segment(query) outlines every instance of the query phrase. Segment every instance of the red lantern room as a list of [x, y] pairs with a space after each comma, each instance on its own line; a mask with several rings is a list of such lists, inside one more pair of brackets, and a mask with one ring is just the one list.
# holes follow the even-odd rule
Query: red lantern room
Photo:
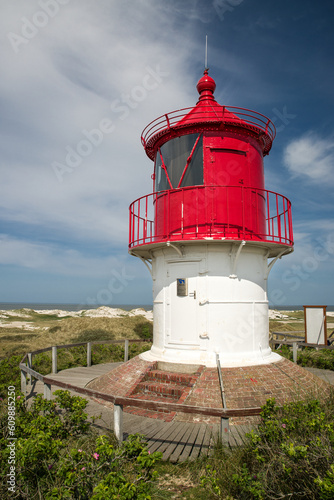
[[154, 161], [154, 193], [137, 200], [130, 206], [130, 249], [136, 248], [161, 242], [206, 239], [220, 240], [225, 239], [259, 241], [277, 244], [271, 247], [270, 255], [275, 255], [279, 245], [293, 246], [291, 215], [291, 204], [284, 196], [265, 190], [263, 164], [263, 157], [269, 153], [275, 134], [275, 128], [271, 120], [256, 112], [241, 108], [222, 106], [214, 99], [215, 82], [206, 69], [197, 86], [199, 97], [196, 107], [183, 109], [163, 115], [149, 124], [142, 133], [142, 143], [149, 158]]

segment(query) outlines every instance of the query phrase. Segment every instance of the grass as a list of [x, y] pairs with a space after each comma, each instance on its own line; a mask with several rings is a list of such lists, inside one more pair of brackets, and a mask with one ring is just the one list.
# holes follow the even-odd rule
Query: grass
[[[13, 354], [22, 354], [54, 345], [60, 345], [98, 340], [141, 339], [148, 339], [152, 337], [152, 323], [141, 316], [113, 318], [67, 317], [59, 318], [52, 315], [47, 315], [36, 313], [29, 313], [28, 318], [16, 317], [14, 321], [12, 316], [7, 315], [7, 318], [2, 318], [2, 321], [8, 324], [18, 320], [22, 323], [22, 328], [9, 326], [0, 328], [0, 359], [3, 359]], [[28, 314], [25, 309], [24, 312]]]

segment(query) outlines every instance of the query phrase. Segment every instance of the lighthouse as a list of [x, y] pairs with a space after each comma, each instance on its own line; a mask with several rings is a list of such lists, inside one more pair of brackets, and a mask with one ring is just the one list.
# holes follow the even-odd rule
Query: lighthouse
[[[182, 406], [233, 409], [241, 410], [240, 415], [251, 415], [270, 398], [275, 398], [277, 404], [304, 399], [315, 395], [328, 394], [329, 385], [299, 366], [271, 351], [269, 344], [269, 327], [267, 285], [269, 274], [276, 261], [293, 250], [291, 203], [285, 196], [265, 188], [263, 159], [270, 152], [275, 135], [275, 128], [271, 120], [259, 113], [246, 109], [221, 105], [214, 100], [215, 82], [206, 69], [197, 84], [198, 100], [194, 107], [169, 112], [152, 121], [143, 131], [141, 138], [147, 156], [153, 163], [153, 188], [151, 193], [137, 199], [130, 205], [129, 252], [143, 261], [151, 274], [153, 283], [153, 343], [151, 349], [138, 355], [91, 382], [90, 388], [117, 396], [148, 402], [178, 403], [181, 411], [165, 410], [158, 406], [124, 406], [124, 412], [171, 422], [216, 423], [217, 417], [182, 412]], [[232, 424], [254, 423], [254, 417], [232, 417]]]
[[265, 189], [263, 158], [269, 154], [275, 135], [275, 127], [271, 120], [259, 113], [247, 109], [222, 105], [214, 99], [216, 84], [206, 69], [197, 84], [198, 100], [194, 107], [168, 112], [151, 122], [143, 131], [141, 140], [147, 156], [153, 163], [153, 188], [151, 193], [137, 199], [130, 205], [129, 252], [142, 260], [151, 273], [153, 282], [153, 344], [150, 350], [140, 355], [141, 359], [150, 362], [165, 362], [215, 367], [218, 357], [222, 367], [243, 367], [275, 363], [281, 359], [279, 355], [271, 352], [269, 341], [268, 299], [267, 284], [270, 271], [277, 260], [293, 250], [293, 234], [290, 202], [284, 195]]

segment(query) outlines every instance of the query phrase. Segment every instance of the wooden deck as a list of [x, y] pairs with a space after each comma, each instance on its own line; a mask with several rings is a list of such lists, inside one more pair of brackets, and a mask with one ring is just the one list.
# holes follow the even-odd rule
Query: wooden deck
[[[133, 415], [125, 412], [123, 416], [123, 434], [125, 439], [130, 434], [140, 433], [144, 435], [150, 452], [157, 451], [163, 453], [163, 460], [168, 460], [172, 462], [183, 462], [187, 460], [194, 460], [199, 457], [211, 453], [219, 439], [219, 426], [182, 422], [165, 422], [161, 420]], [[64, 370], [53, 376], [52, 378], [79, 386], [84, 387], [93, 379], [119, 365], [119, 363], [109, 363], [102, 365], [97, 365], [87, 368], [80, 367]], [[102, 416], [94, 425], [98, 432], [102, 433], [113, 429], [113, 409], [97, 403], [86, 397], [88, 404], [86, 411], [89, 416]], [[231, 446], [241, 445], [245, 432], [249, 432], [249, 427], [232, 426], [225, 442]], [[32, 396], [43, 392], [43, 384], [35, 380], [32, 385], [28, 385], [27, 395], [28, 401]], [[59, 388], [52, 387], [53, 392]]]
[[[197, 424], [177, 421], [167, 423], [162, 420], [138, 416], [124, 412], [123, 417], [123, 437], [126, 438], [130, 434], [140, 433], [145, 436], [150, 452], [158, 451], [163, 453], [163, 460], [169, 460], [173, 462], [183, 462], [187, 460], [194, 460], [200, 456], [210, 454], [220, 438], [218, 425]], [[108, 372], [121, 363], [107, 363], [86, 368], [82, 367], [64, 370], [55, 375], [51, 378], [83, 388], [96, 377]], [[86, 397], [88, 404], [86, 411], [89, 416], [102, 416], [93, 424], [101, 434], [113, 430], [113, 409], [100, 404]], [[243, 444], [245, 438], [245, 434], [252, 429], [248, 426], [235, 425], [230, 427], [228, 434], [223, 437], [225, 443], [231, 446], [239, 446]], [[43, 383], [35, 379], [32, 385], [28, 385], [27, 395], [28, 401], [32, 396], [43, 392]], [[334, 385], [334, 372], [328, 370], [308, 369], [330, 383]], [[57, 390], [55, 386], [51, 390]]]

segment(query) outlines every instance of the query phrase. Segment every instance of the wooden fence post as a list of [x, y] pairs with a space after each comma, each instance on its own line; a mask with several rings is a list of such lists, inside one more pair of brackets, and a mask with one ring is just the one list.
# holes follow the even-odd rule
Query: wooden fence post
[[25, 373], [21, 368], [21, 391], [24, 395], [25, 399], [26, 397], [27, 379], [26, 371]]
[[129, 345], [129, 340], [127, 339], [125, 339], [124, 348], [124, 362], [127, 362], [128, 361]]
[[48, 400], [51, 400], [51, 385], [49, 384], [44, 383], [44, 398]]
[[52, 346], [52, 374], [57, 374], [57, 346]]
[[[28, 353], [27, 356], [27, 366], [30, 368], [32, 368], [32, 353]], [[30, 385], [32, 384], [33, 380], [33, 376], [29, 374], [30, 381]], [[27, 376], [26, 379], [27, 381]]]
[[297, 363], [297, 356], [298, 346], [297, 342], [293, 342], [293, 362], [296, 363]]
[[120, 444], [123, 442], [123, 406], [114, 404], [114, 432]]
[[92, 363], [91, 362], [92, 346], [91, 342], [88, 342], [87, 345], [87, 367], [91, 367]]

